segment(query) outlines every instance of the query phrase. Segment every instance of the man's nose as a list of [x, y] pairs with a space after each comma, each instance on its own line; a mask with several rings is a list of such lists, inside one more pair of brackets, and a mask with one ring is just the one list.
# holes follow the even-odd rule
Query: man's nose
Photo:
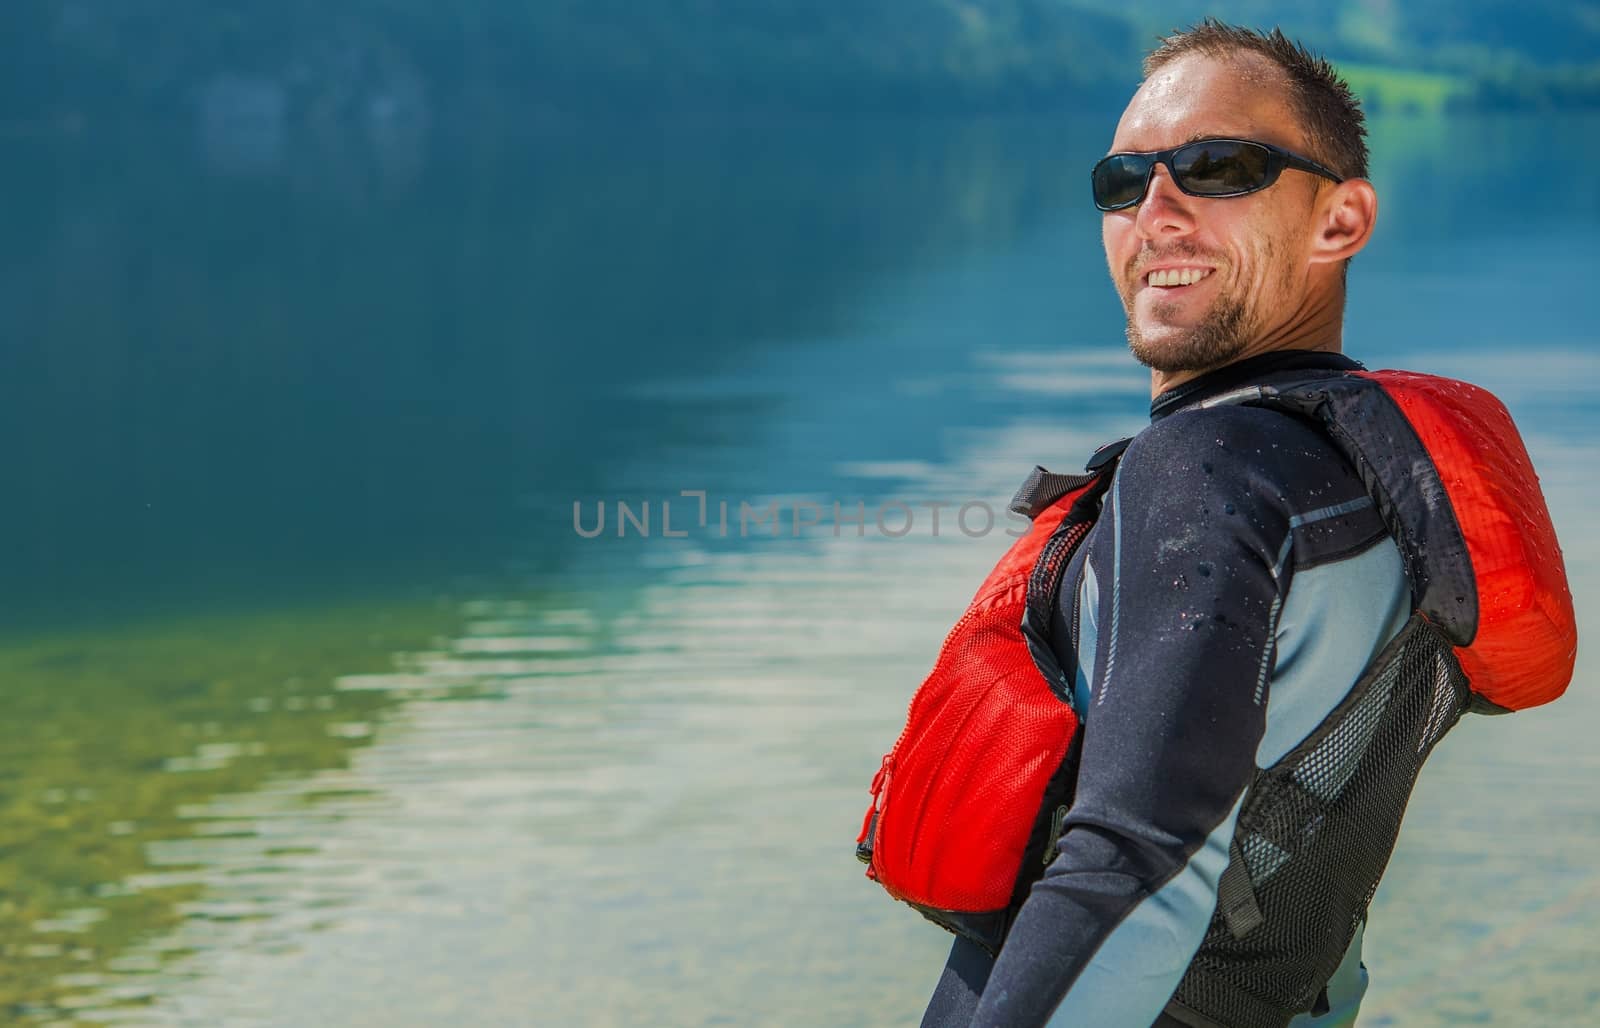
[[1192, 203], [1194, 198], [1188, 196], [1179, 189], [1165, 166], [1158, 163], [1153, 171], [1151, 180], [1137, 211], [1136, 222], [1140, 233], [1148, 238], [1185, 233], [1193, 229]]

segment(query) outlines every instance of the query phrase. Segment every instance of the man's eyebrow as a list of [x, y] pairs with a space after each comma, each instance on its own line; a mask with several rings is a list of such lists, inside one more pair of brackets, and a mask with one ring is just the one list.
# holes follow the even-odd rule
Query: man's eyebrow
[[[1184, 146], [1196, 142], [1208, 140], [1246, 138], [1241, 136], [1226, 134], [1220, 134], [1216, 132], [1202, 131], [1193, 134], [1175, 146]], [[1131, 150], [1109, 150], [1106, 156], [1118, 153], [1148, 153], [1157, 151]]]

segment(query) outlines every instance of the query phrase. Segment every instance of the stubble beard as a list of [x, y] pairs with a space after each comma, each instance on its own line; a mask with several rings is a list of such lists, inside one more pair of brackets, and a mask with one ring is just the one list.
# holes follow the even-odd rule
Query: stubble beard
[[[1250, 284], [1236, 277], [1233, 283], [1236, 291], [1219, 295], [1194, 327], [1172, 338], [1159, 342], [1146, 338], [1134, 321], [1131, 290], [1124, 301], [1128, 317], [1126, 332], [1130, 351], [1141, 364], [1164, 374], [1208, 371], [1232, 363], [1262, 334], [1266, 313], [1277, 302], [1263, 299], [1263, 290], [1272, 287], [1267, 283]], [[1281, 241], [1268, 237], [1263, 239], [1253, 255], [1255, 266], [1267, 269], [1282, 268], [1285, 254], [1301, 245], [1299, 240]], [[1177, 314], [1179, 305], [1157, 303], [1152, 312], [1154, 319], [1161, 323]], [[1173, 248], [1173, 254], [1186, 257], [1200, 257], [1198, 249]], [[1238, 270], [1236, 266], [1224, 265], [1212, 274]], [[1246, 302], [1252, 295], [1258, 300], [1253, 309]]]
[[[1126, 331], [1130, 351], [1141, 364], [1161, 373], [1202, 372], [1230, 363], [1247, 347], [1249, 335], [1245, 330], [1246, 311], [1243, 303], [1237, 299], [1219, 298], [1198, 324], [1178, 338], [1157, 344], [1147, 339], [1129, 314]], [[1158, 305], [1153, 313], [1159, 318], [1175, 312]]]

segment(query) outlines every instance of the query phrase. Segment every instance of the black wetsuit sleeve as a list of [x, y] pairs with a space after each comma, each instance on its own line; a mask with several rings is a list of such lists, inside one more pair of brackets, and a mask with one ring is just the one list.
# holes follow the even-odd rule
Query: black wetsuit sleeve
[[1082, 758], [1075, 799], [1064, 826], [1059, 856], [1032, 890], [989, 977], [971, 1023], [1009, 1028], [1046, 1023], [1059, 1008], [1060, 1023], [1141, 1027], [1155, 1021], [1196, 951], [1210, 919], [1238, 803], [1255, 770], [1255, 754], [1264, 729], [1267, 681], [1291, 522], [1270, 456], [1288, 419], [1261, 411], [1233, 409], [1178, 415], [1159, 422], [1137, 438], [1124, 456], [1101, 519], [1086, 545], [1084, 574], [1092, 577], [1094, 640]]

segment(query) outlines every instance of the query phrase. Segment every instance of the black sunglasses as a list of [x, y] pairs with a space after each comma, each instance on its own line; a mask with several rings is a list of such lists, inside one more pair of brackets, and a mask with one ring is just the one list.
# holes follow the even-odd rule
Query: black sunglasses
[[1115, 211], [1139, 204], [1145, 195], [1157, 163], [1165, 165], [1178, 189], [1191, 196], [1216, 198], [1246, 195], [1270, 187], [1286, 167], [1317, 174], [1339, 183], [1345, 179], [1319, 163], [1273, 145], [1249, 140], [1223, 138], [1201, 140], [1157, 152], [1114, 153], [1098, 161], [1092, 172], [1094, 203], [1101, 211]]

